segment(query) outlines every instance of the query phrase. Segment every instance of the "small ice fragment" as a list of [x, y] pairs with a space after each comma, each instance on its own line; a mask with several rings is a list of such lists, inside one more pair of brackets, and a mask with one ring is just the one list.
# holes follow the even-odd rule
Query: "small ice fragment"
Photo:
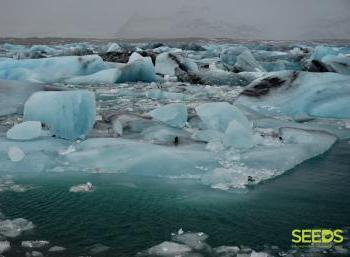
[[66, 248], [59, 246], [54, 246], [48, 249], [49, 252], [56, 252], [65, 251], [66, 249]]
[[10, 147], [8, 151], [8, 155], [9, 159], [13, 162], [18, 162], [24, 159], [25, 155], [25, 154], [22, 149], [16, 146], [11, 146], [13, 147]]
[[1, 254], [11, 249], [10, 242], [8, 241], [0, 241], [0, 254]]
[[98, 254], [109, 250], [110, 248], [111, 247], [101, 244], [97, 243], [99, 244], [96, 244], [90, 247], [90, 253], [93, 254]]
[[69, 191], [72, 192], [92, 192], [94, 189], [93, 185], [91, 184], [93, 183], [87, 182], [86, 184], [82, 184], [74, 186], [71, 187]]
[[22, 241], [21, 245], [22, 247], [31, 248], [40, 248], [48, 245], [49, 243], [48, 241], [42, 240], [37, 240], [33, 241]]
[[178, 235], [180, 235], [184, 233], [183, 229], [181, 227], [178, 231]]
[[27, 121], [16, 125], [9, 130], [7, 132], [6, 136], [8, 139], [17, 140], [31, 140], [40, 137], [42, 133], [42, 126], [41, 122], [37, 121]]
[[37, 251], [32, 251], [31, 253], [31, 257], [43, 257], [43, 254], [41, 252]]
[[152, 247], [140, 253], [140, 256], [181, 256], [192, 251], [193, 250], [189, 247], [185, 245], [166, 241], [162, 243]]

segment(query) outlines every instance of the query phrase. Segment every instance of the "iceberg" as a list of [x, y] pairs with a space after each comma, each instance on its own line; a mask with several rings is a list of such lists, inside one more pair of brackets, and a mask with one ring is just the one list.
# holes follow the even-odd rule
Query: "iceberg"
[[312, 73], [302, 72], [284, 71], [270, 74], [254, 81], [246, 87], [235, 102], [235, 104], [245, 106], [252, 109], [257, 112], [269, 116], [281, 116], [286, 115], [298, 120], [303, 120], [313, 118], [344, 119], [350, 119], [350, 108], [347, 107], [350, 100], [350, 77], [348, 76], [335, 73]]
[[92, 183], [88, 182], [86, 184], [82, 184], [74, 186], [72, 186], [69, 190], [69, 192], [90, 192], [94, 191], [94, 187], [93, 187]]
[[124, 66], [120, 67], [121, 74], [119, 76], [116, 81], [116, 83], [135, 82], [141, 81], [142, 82], [153, 82], [157, 80], [155, 69], [153, 65], [152, 60], [150, 57], [143, 57], [137, 53], [133, 53], [130, 57], [128, 63]]
[[35, 139], [41, 136], [42, 132], [42, 126], [41, 122], [35, 121], [27, 121], [16, 125], [9, 130], [8, 131], [6, 135], [7, 139], [18, 140], [30, 140]]
[[20, 80], [37, 82], [48, 83], [61, 82], [72, 77], [92, 74], [108, 68], [110, 66], [103, 62], [102, 58], [96, 55], [91, 55], [89, 56], [74, 56], [54, 57], [38, 59], [12, 60], [4, 61], [0, 62], [0, 79], [16, 80]]
[[96, 113], [95, 100], [94, 93], [82, 90], [78, 90], [74, 91], [48, 92], [37, 92], [30, 97], [25, 104], [24, 113], [24, 121], [39, 121], [48, 126], [52, 135], [55, 135], [62, 138], [71, 140], [84, 137], [94, 125]]
[[185, 125], [188, 119], [187, 108], [185, 104], [170, 104], [158, 108], [154, 110], [153, 110], [149, 113], [153, 119], [164, 123], [170, 126], [174, 127], [183, 128]]

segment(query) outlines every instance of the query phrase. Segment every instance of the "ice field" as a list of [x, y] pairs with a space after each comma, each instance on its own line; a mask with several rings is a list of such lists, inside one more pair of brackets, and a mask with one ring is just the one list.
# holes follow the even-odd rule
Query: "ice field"
[[[15, 199], [17, 194], [28, 195], [43, 190], [42, 194], [55, 194], [55, 190], [45, 189], [45, 181], [50, 184], [57, 179], [59, 193], [64, 183], [66, 191], [62, 198], [67, 200], [68, 195], [91, 197], [114, 186], [98, 182], [109, 177], [118, 188], [118, 179], [125, 180], [117, 191], [126, 188], [132, 199], [140, 188], [148, 195], [152, 183], [160, 187], [159, 204], [169, 204], [164, 186], [170, 182], [172, 193], [181, 197], [194, 196], [197, 210], [210, 208], [203, 201], [207, 194], [210, 203], [215, 198], [221, 199], [234, 209], [243, 201], [254, 212], [247, 195], [262, 194], [257, 199], [266, 199], [263, 194], [276, 194], [291, 175], [291, 191], [295, 187], [301, 192], [319, 192], [316, 181], [323, 188], [324, 177], [332, 176], [332, 170], [325, 170], [321, 163], [336, 159], [334, 175], [339, 187], [330, 178], [330, 199], [348, 196], [350, 162], [350, 44], [346, 42], [234, 42], [214, 41], [145, 43], [89, 41], [64, 43], [50, 42], [39, 44], [13, 42], [0, 44], [0, 176], [0, 200], [4, 218], [0, 217], [0, 254], [16, 257], [16, 251], [24, 256], [79, 256], [80, 252], [68, 249], [76, 247], [85, 254], [100, 256], [113, 256], [113, 244], [121, 243], [110, 240], [109, 244], [91, 239], [97, 246], [87, 250], [88, 240], [82, 245], [74, 246], [66, 241], [49, 236], [44, 238], [30, 237], [31, 233], [40, 227], [28, 220], [34, 212], [21, 210], [15, 211], [13, 206], [7, 207], [8, 200], [20, 204], [23, 199]], [[132, 253], [132, 245], [119, 248], [120, 256], [249, 256], [254, 257], [277, 256], [314, 256], [312, 252], [291, 252], [287, 244], [271, 237], [260, 243], [241, 232], [236, 232], [234, 241], [223, 242], [239, 245], [222, 246], [217, 233], [225, 233], [224, 222], [219, 222], [217, 231], [206, 231], [206, 226], [190, 227], [191, 216], [182, 225], [177, 220], [164, 230], [170, 233], [160, 241], [160, 234], [155, 235], [148, 245], [140, 242]], [[349, 253], [349, 244], [342, 249], [332, 248], [317, 252], [318, 256], [334, 256]], [[339, 217], [339, 226], [346, 226], [347, 206]], [[307, 216], [326, 203], [310, 204]], [[333, 209], [344, 208], [345, 203], [334, 201]], [[235, 219], [248, 214], [238, 208]], [[279, 251], [263, 244], [279, 244]], [[267, 222], [261, 233], [271, 230]], [[216, 238], [208, 244], [206, 235]], [[218, 213], [225, 209], [224, 204], [218, 207]], [[280, 210], [274, 215], [286, 216]], [[16, 184], [18, 179], [29, 183]], [[22, 244], [16, 241], [24, 235]], [[74, 185], [66, 179], [73, 177]], [[84, 197], [85, 204], [93, 202]], [[62, 212], [69, 215], [65, 205]], [[311, 176], [305, 167], [314, 171]], [[154, 195], [150, 195], [151, 202], [155, 201]], [[298, 182], [305, 186], [300, 190]], [[40, 183], [35, 180], [42, 176]], [[60, 182], [59, 176], [66, 178]], [[310, 189], [305, 188], [310, 181]], [[302, 200], [297, 206], [305, 204]], [[284, 206], [290, 211], [291, 206]]]

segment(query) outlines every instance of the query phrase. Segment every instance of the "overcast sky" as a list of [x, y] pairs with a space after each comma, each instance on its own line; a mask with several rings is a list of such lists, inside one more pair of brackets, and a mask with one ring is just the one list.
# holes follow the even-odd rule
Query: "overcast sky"
[[155, 38], [184, 37], [221, 37], [259, 39], [319, 39], [350, 38], [350, 0], [0, 0], [0, 37], [28, 37], [32, 36], [85, 37], [111, 38], [116, 37], [136, 38], [151, 37]]

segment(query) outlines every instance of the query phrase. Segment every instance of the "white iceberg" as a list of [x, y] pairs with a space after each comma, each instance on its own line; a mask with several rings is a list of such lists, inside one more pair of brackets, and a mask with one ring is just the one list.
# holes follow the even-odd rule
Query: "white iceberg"
[[25, 156], [25, 154], [21, 148], [17, 146], [11, 146], [8, 151], [8, 155], [9, 159], [13, 162], [19, 162], [23, 160]]
[[74, 186], [73, 186], [68, 190], [71, 192], [90, 192], [94, 191], [94, 187], [93, 187], [92, 183], [88, 182], [87, 183]]

